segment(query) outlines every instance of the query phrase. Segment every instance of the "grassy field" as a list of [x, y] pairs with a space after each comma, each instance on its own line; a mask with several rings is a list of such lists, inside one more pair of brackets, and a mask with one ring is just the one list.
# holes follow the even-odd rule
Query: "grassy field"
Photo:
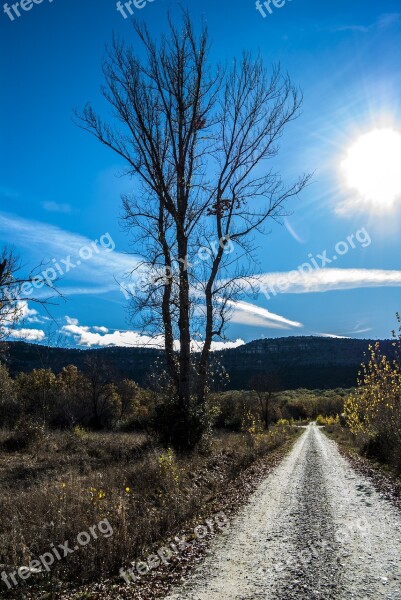
[[[6, 580], [13, 585], [8, 594], [23, 594], [24, 587], [40, 584], [41, 589], [55, 590], [66, 582], [78, 585], [107, 576], [118, 576], [119, 569], [133, 557], [142, 556], [152, 545], [178, 530], [187, 521], [206, 516], [215, 498], [233, 480], [259, 457], [266, 455], [289, 441], [297, 433], [289, 427], [275, 427], [268, 433], [251, 434], [235, 433], [217, 433], [196, 453], [189, 457], [178, 457], [170, 450], [164, 450], [152, 444], [145, 434], [87, 432], [79, 428], [69, 432], [36, 431], [30, 440], [23, 440], [19, 434], [0, 431], [0, 510], [3, 517], [0, 522], [0, 572], [11, 573], [44, 555], [58, 548], [61, 559], [54, 559], [47, 572], [39, 565], [43, 573], [19, 572], [26, 575], [25, 582], [19, 574], [14, 576], [19, 586], [14, 585], [12, 578]], [[68, 550], [66, 558], [63, 545], [68, 540], [68, 548], [80, 547], [75, 551]], [[3, 579], [0, 589], [7, 594], [7, 585]]]

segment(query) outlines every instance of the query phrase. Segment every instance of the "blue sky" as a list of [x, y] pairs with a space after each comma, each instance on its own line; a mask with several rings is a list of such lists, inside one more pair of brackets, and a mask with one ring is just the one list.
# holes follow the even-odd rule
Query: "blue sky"
[[[305, 94], [302, 116], [287, 128], [275, 166], [288, 181], [303, 172], [314, 172], [313, 182], [290, 207], [294, 213], [281, 225], [272, 224], [270, 234], [257, 239], [265, 289], [277, 292], [245, 299], [236, 309], [227, 334], [232, 341], [289, 335], [329, 335], [359, 337], [389, 337], [400, 302], [401, 271], [399, 251], [401, 204], [397, 199], [386, 211], [378, 202], [361, 201], [356, 190], [347, 188], [340, 166], [348, 150], [359, 137], [377, 128], [401, 132], [401, 6], [399, 0], [374, 2], [363, 0], [324, 2], [312, 0], [289, 0], [263, 19], [252, 0], [197, 0], [186, 3], [195, 21], [207, 23], [212, 43], [211, 60], [224, 61], [240, 55], [244, 48], [260, 52], [267, 63], [279, 62]], [[63, 331], [65, 344], [80, 345], [146, 343], [128, 320], [126, 300], [115, 282], [133, 265], [136, 257], [127, 255], [130, 243], [120, 224], [121, 209], [120, 194], [130, 189], [130, 182], [118, 176], [124, 165], [110, 152], [73, 123], [73, 109], [90, 101], [98, 110], [107, 110], [99, 90], [102, 80], [101, 59], [114, 31], [128, 41], [132, 36], [131, 24], [118, 13], [114, 0], [46, 0], [11, 20], [0, 7], [1, 117], [2, 159], [0, 169], [0, 242], [14, 245], [27, 269], [43, 261], [47, 268], [69, 257], [75, 265], [79, 250], [98, 239], [97, 250], [64, 274], [60, 287], [66, 298], [50, 309], [57, 325], [32, 304], [24, 308], [26, 318], [17, 337], [40, 341], [50, 328]], [[176, 1], [155, 0], [134, 13], [157, 35], [163, 31], [167, 9], [176, 9]], [[333, 262], [318, 270], [312, 261], [321, 264], [320, 254]], [[312, 264], [306, 276], [299, 278], [299, 266]], [[298, 272], [288, 284], [288, 272]]]

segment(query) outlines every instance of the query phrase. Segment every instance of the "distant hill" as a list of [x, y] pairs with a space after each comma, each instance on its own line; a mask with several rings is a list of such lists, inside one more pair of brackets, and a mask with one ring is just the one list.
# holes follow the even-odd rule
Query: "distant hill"
[[[227, 350], [221, 353], [222, 361], [230, 375], [231, 387], [235, 389], [246, 387], [252, 377], [262, 372], [270, 373], [279, 390], [300, 388], [315, 389], [331, 389], [339, 387], [348, 388], [356, 385], [359, 370], [370, 344], [374, 344], [378, 340], [339, 339], [335, 338], [308, 337], [289, 337], [285, 338], [256, 340], [235, 349]], [[383, 351], [390, 356], [395, 355], [392, 340], [385, 340], [380, 342]]]
[[[256, 340], [237, 348], [213, 353], [213, 358], [224, 365], [230, 376], [229, 389], [246, 389], [254, 376], [264, 372], [270, 374], [278, 389], [296, 389], [301, 387], [312, 389], [327, 389], [339, 387], [350, 387], [355, 385], [359, 369], [369, 345], [376, 342], [372, 340], [342, 339], [310, 337], [289, 337], [285, 338]], [[95, 354], [101, 357], [113, 377], [122, 378], [127, 377], [133, 379], [142, 385], [146, 385], [147, 377], [154, 368], [156, 360], [160, 363], [162, 355], [158, 350], [147, 348], [131, 348], [113, 347], [91, 350], [84, 350], [60, 348], [51, 348], [23, 342], [10, 342], [7, 361], [12, 375], [22, 371], [29, 371], [34, 368], [49, 367], [58, 373], [64, 365], [73, 364], [83, 370], [88, 356]], [[387, 355], [392, 355], [394, 350], [390, 340], [381, 341], [381, 346]]]

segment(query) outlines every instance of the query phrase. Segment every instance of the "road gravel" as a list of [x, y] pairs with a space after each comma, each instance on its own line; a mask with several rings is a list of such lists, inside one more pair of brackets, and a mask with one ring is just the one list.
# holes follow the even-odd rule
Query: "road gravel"
[[340, 453], [335, 442], [328, 439], [316, 424], [310, 424], [287, 457], [260, 485], [249, 502], [232, 521], [229, 528], [212, 542], [206, 559], [182, 586], [173, 590], [164, 600], [253, 600], [260, 599], [283, 600], [329, 600], [344, 599], [401, 600], [401, 514], [374, 487], [373, 483], [356, 472]]

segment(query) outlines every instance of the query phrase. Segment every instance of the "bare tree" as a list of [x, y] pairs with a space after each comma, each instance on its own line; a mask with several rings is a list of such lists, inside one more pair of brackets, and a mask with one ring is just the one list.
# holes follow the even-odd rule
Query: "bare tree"
[[9, 248], [3, 248], [0, 258], [0, 339], [7, 335], [7, 329], [14, 325], [21, 315], [21, 306], [18, 301], [19, 301], [22, 283], [16, 274], [19, 268], [18, 259]]
[[[193, 445], [188, 417], [194, 403], [199, 414], [205, 405], [212, 340], [223, 337], [225, 327], [236, 299], [250, 283], [254, 268], [252, 234], [263, 231], [268, 220], [277, 220], [286, 214], [284, 205], [288, 199], [299, 194], [309, 180], [306, 175], [286, 188], [278, 174], [266, 165], [278, 152], [278, 141], [288, 123], [297, 116], [302, 100], [300, 93], [277, 65], [268, 72], [261, 59], [245, 54], [229, 68], [217, 67], [214, 71], [208, 64], [209, 43], [206, 29], [197, 35], [188, 15], [184, 12], [182, 26], [176, 27], [169, 18], [169, 34], [156, 43], [145, 26], [134, 23], [137, 40], [146, 54], [141, 60], [132, 48], [114, 38], [103, 66], [105, 81], [102, 91], [113, 110], [115, 120], [113, 124], [103, 120], [89, 104], [78, 116], [78, 123], [127, 162], [126, 174], [135, 178], [135, 191], [123, 199], [125, 222], [133, 237], [133, 247], [143, 260], [133, 275], [137, 282], [137, 288], [132, 293], [134, 315], [140, 314], [143, 326], [163, 336], [167, 370], [177, 398], [179, 438]], [[198, 340], [195, 355], [193, 340]]]
[[[46, 280], [37, 273], [38, 269], [37, 267], [27, 275], [22, 274], [22, 267], [18, 257], [11, 248], [5, 246], [0, 251], [0, 340], [7, 338], [11, 333], [13, 328], [21, 319], [24, 315], [24, 309], [25, 303], [30, 302], [41, 305], [47, 309], [52, 303], [51, 299], [54, 295], [61, 297], [60, 292], [54, 287], [49, 285]], [[44, 295], [42, 299], [32, 293], [35, 288], [51, 289], [50, 296]]]

